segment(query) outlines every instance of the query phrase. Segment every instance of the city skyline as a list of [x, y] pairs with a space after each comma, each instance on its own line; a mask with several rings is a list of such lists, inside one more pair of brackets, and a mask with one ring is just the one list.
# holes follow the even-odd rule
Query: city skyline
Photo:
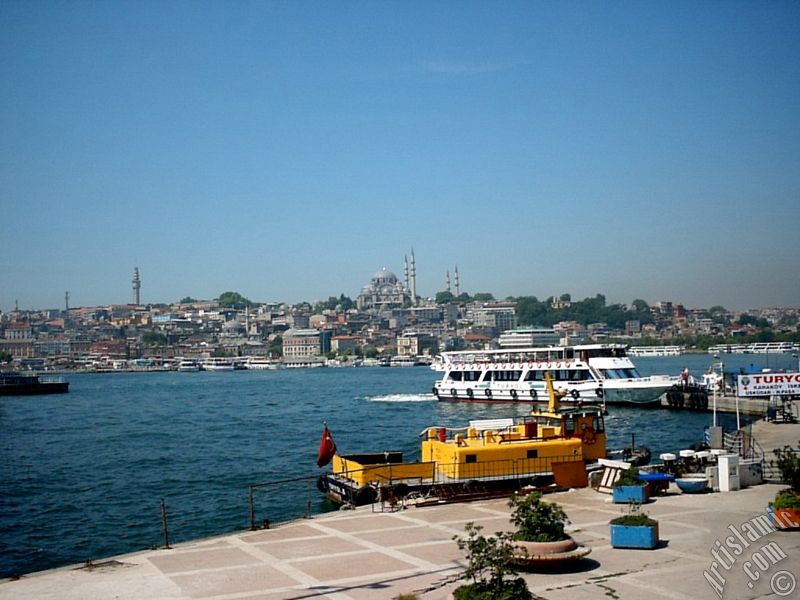
[[793, 242], [800, 219], [800, 54], [798, 3], [619, 4], [457, 3], [169, 3], [123, 1], [96, 5], [6, 2], [0, 20], [0, 128], [0, 310], [64, 307], [66, 290], [73, 307], [130, 302], [132, 269], [140, 269], [142, 303], [174, 302], [185, 296], [209, 299], [229, 290], [263, 302], [315, 301], [343, 293], [353, 299], [382, 265], [402, 278], [404, 254], [415, 248], [418, 295], [428, 298], [445, 289], [445, 274], [458, 265], [461, 291], [509, 296], [605, 295], [609, 303], [672, 300], [695, 307], [721, 305], [733, 310], [800, 304], [800, 244]]

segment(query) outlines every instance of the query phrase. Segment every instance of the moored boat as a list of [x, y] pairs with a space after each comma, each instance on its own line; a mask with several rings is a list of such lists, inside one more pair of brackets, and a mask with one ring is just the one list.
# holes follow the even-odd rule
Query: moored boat
[[379, 499], [398, 500], [413, 493], [435, 495], [439, 497], [478, 493], [493, 494], [507, 493], [526, 485], [553, 483], [568, 486], [586, 485], [586, 465], [606, 455], [606, 439], [603, 410], [596, 406], [560, 408], [562, 393], [554, 390], [548, 376], [548, 407], [519, 419], [494, 419], [470, 422], [468, 426], [460, 428], [430, 427], [422, 432], [421, 461], [404, 463], [402, 452], [396, 451], [349, 454], [332, 454], [332, 470], [321, 475], [318, 480], [318, 488], [335, 503], [359, 505], [371, 503]]
[[177, 370], [179, 372], [197, 372], [201, 370], [200, 365], [197, 360], [191, 359], [181, 359], [178, 365]]
[[24, 375], [17, 373], [0, 373], [0, 395], [4, 396], [15, 395], [32, 395], [62, 393], [67, 393], [69, 389], [69, 383], [65, 378], [59, 377], [28, 375]]
[[646, 404], [658, 402], [662, 394], [676, 382], [677, 378], [666, 376], [641, 377], [627, 353], [625, 344], [593, 344], [570, 346], [555, 346], [538, 348], [449, 352], [442, 353], [432, 365], [433, 369], [442, 372], [442, 378], [435, 383], [432, 390], [439, 400], [494, 402], [525, 402], [542, 403], [547, 401], [545, 374], [549, 374], [556, 387], [567, 392], [565, 402], [578, 404], [593, 403]]

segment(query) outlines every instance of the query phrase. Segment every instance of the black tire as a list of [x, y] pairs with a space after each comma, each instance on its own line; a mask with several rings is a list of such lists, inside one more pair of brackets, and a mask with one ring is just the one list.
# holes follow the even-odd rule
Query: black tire
[[573, 399], [578, 400], [580, 397], [580, 393], [578, 390], [572, 389], [574, 390], [571, 390], [570, 394]]
[[517, 401], [518, 399], [518, 394], [516, 390], [514, 389], [513, 388], [510, 392], [510, 394], [512, 398], [513, 401]]
[[404, 483], [400, 483], [393, 486], [392, 490], [393, 494], [396, 498], [402, 498], [406, 496], [409, 492], [411, 487]]
[[472, 388], [468, 388], [466, 393], [469, 398], [472, 399], [474, 395]]
[[599, 398], [603, 398], [604, 394], [604, 391], [602, 387], [598, 387], [595, 391], [597, 397]]
[[366, 485], [359, 488], [354, 495], [354, 502], [356, 506], [374, 503], [377, 498], [377, 489]]
[[450, 390], [450, 394], [452, 397], [456, 397], [457, 393], [455, 388], [451, 388]]
[[532, 388], [531, 388], [529, 393], [531, 397], [533, 400], [537, 399], [538, 393], [536, 389]]
[[434, 396], [438, 398], [439, 396], [439, 392], [437, 388], [437, 387], [434, 386], [432, 389], [432, 392]]
[[487, 398], [491, 398], [492, 397], [492, 393], [491, 389], [488, 389], [488, 388], [484, 390], [485, 395]]

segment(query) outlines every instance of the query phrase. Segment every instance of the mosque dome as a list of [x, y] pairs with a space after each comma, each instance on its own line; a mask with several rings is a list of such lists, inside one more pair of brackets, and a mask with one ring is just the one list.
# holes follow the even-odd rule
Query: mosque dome
[[376, 283], [395, 283], [398, 281], [396, 275], [390, 271], [385, 267], [383, 267], [373, 276], [372, 280]]

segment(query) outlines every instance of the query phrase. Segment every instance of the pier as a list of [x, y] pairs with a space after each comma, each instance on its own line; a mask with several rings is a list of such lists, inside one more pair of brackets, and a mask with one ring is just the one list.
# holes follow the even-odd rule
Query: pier
[[[465, 562], [452, 537], [463, 536], [467, 521], [484, 526], [486, 533], [511, 529], [506, 499], [489, 500], [381, 510], [380, 504], [288, 522], [267, 530], [247, 531], [104, 559], [30, 575], [0, 583], [0, 597], [9, 600], [51, 599], [66, 600], [117, 598], [121, 600], [146, 598], [227, 600], [231, 599], [276, 600], [323, 598], [334, 600], [391, 600], [402, 594], [415, 594], [418, 600], [445, 600], [456, 586]], [[655, 599], [690, 600], [719, 597], [705, 575], [713, 559], [711, 551], [730, 534], [730, 529], [766, 513], [768, 504], [784, 485], [769, 483], [727, 493], [681, 494], [675, 487], [642, 508], [659, 522], [661, 544], [653, 551], [611, 549], [608, 521], [622, 512], [607, 496], [589, 488], [550, 493], [545, 499], [563, 506], [571, 521], [568, 531], [578, 543], [591, 548], [591, 554], [570, 568], [522, 574], [536, 598], [551, 600], [606, 596], [624, 600]], [[795, 532], [775, 531], [767, 534], [724, 569], [718, 566], [726, 597], [759, 598], [769, 594], [774, 575], [785, 572], [800, 574], [800, 536]], [[752, 432], [766, 450], [796, 444], [800, 436], [800, 424], [754, 423]], [[757, 579], [742, 566], [767, 543], [785, 555], [781, 562], [764, 568]]]

